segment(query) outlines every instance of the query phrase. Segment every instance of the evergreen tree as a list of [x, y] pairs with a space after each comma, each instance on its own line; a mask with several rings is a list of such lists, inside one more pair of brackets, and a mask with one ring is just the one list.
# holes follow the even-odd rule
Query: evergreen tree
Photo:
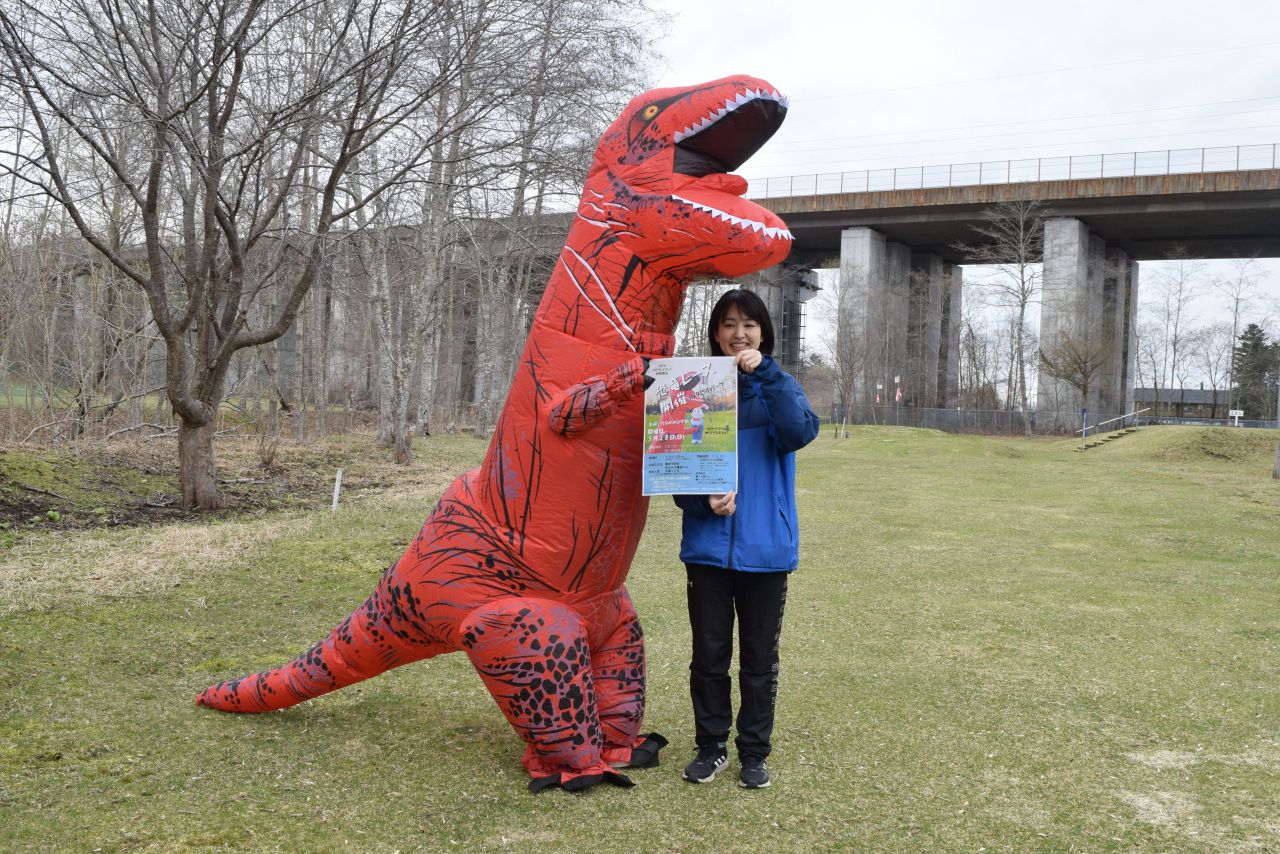
[[1271, 419], [1276, 417], [1276, 389], [1280, 376], [1280, 342], [1268, 342], [1266, 333], [1258, 324], [1250, 323], [1240, 335], [1233, 353], [1232, 367], [1236, 385], [1233, 390], [1234, 408], [1243, 410], [1247, 419]]

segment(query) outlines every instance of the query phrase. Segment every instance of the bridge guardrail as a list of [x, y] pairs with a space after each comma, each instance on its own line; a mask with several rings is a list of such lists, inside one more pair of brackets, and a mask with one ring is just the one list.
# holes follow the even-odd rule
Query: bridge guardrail
[[747, 197], [760, 198], [882, 191], [909, 190], [1059, 180], [1228, 172], [1277, 168], [1279, 143], [1269, 144], [1024, 159], [1013, 159], [927, 166], [821, 173], [753, 179]]

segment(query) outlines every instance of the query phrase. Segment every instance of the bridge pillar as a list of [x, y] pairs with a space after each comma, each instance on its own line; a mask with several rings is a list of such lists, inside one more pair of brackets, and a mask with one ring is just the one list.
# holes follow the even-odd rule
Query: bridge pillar
[[1132, 343], [1136, 313], [1137, 262], [1132, 261], [1126, 253], [1117, 247], [1107, 247], [1105, 255], [1101, 332], [1105, 361], [1099, 373], [1099, 413], [1106, 413], [1104, 420], [1131, 412], [1133, 378], [1136, 350]]
[[[1131, 394], [1133, 363], [1132, 331], [1136, 308], [1137, 265], [1121, 250], [1107, 248], [1104, 239], [1092, 234], [1081, 221], [1071, 218], [1046, 219], [1045, 230], [1040, 341], [1040, 351], [1059, 366], [1059, 377], [1051, 376], [1046, 366], [1041, 363], [1037, 393], [1036, 427], [1039, 432], [1070, 432], [1080, 429], [1080, 407], [1087, 408], [1090, 425], [1124, 414], [1126, 397]], [[1088, 386], [1087, 398], [1082, 396], [1081, 386]]]
[[1137, 317], [1139, 278], [1139, 262], [1128, 259], [1126, 254], [1127, 274], [1125, 281], [1123, 307], [1124, 316], [1121, 384], [1120, 396], [1123, 402], [1120, 414], [1127, 414], [1135, 411], [1134, 398], [1134, 389], [1136, 381], [1137, 335]]
[[803, 373], [802, 357], [805, 340], [805, 322], [803, 304], [816, 296], [820, 288], [812, 271], [804, 267], [789, 263], [784, 263], [754, 274], [743, 285], [756, 293], [764, 302], [773, 322], [775, 334], [774, 358], [784, 370], [798, 377]]
[[896, 387], [902, 388], [902, 406], [919, 408], [955, 405], [959, 381], [959, 333], [962, 273], [960, 267], [947, 264], [938, 256], [887, 240], [884, 235], [870, 228], [848, 228], [842, 232], [838, 319], [840, 336], [852, 343], [862, 362], [862, 387], [855, 393], [856, 403], [874, 403], [877, 383], [882, 385], [881, 404], [894, 404]]
[[939, 348], [941, 343], [944, 266], [942, 259], [930, 253], [917, 251], [911, 254], [910, 301], [908, 336], [908, 376], [904, 390], [904, 397], [908, 405], [935, 409], [939, 404], [938, 385]]
[[873, 316], [884, 313], [886, 284], [887, 251], [885, 235], [870, 228], [850, 228], [842, 231], [837, 306], [837, 367], [842, 371], [856, 370], [863, 377], [853, 390], [854, 399], [840, 402], [846, 405], [869, 403], [873, 400], [878, 364], [873, 354], [875, 347], [874, 334], [879, 325], [872, 321]]
[[883, 384], [885, 391], [882, 399], [887, 403], [894, 403], [895, 386], [901, 386], [904, 395], [903, 404], [909, 405], [906, 396], [908, 388], [911, 297], [912, 253], [910, 246], [889, 241], [886, 245], [886, 278], [874, 312], [869, 319], [868, 338], [872, 342], [869, 380]]
[[963, 272], [959, 265], [945, 265], [943, 278], [938, 378], [939, 407], [954, 408], [959, 405], [960, 320], [962, 315], [962, 294]]

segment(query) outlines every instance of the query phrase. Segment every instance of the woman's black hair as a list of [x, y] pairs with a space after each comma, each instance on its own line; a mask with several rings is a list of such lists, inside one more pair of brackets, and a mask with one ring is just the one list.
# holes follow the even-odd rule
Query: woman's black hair
[[774, 344], [774, 330], [767, 307], [760, 297], [753, 292], [743, 289], [732, 289], [721, 296], [713, 308], [708, 325], [708, 332], [711, 354], [715, 356], [724, 356], [717, 339], [717, 332], [725, 316], [731, 307], [737, 307], [743, 317], [757, 322], [760, 327], [761, 335], [760, 353], [772, 356]]

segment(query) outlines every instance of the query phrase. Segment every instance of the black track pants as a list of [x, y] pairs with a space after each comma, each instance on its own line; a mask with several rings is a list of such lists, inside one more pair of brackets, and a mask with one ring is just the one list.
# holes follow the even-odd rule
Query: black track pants
[[737, 719], [735, 743], [740, 756], [766, 757], [770, 752], [778, 678], [779, 642], [787, 589], [788, 572], [747, 572], [700, 565], [686, 565], [688, 579], [687, 594], [692, 637], [692, 658], [690, 668], [690, 690], [695, 719], [697, 745], [701, 746], [726, 742], [732, 717], [730, 665], [732, 660], [735, 611], [739, 630], [739, 675], [740, 705]]

